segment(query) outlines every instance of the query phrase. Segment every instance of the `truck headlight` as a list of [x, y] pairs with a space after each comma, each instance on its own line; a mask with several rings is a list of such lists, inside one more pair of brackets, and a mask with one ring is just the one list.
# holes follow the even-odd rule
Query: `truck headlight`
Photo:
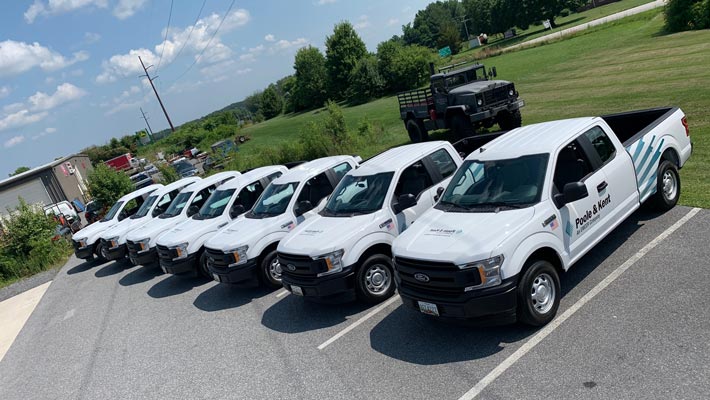
[[495, 286], [502, 283], [502, 279], [500, 273], [500, 269], [504, 260], [504, 255], [499, 255], [488, 259], [467, 264], [459, 265], [459, 269], [465, 270], [472, 269], [477, 269], [480, 275], [481, 284], [479, 285], [467, 287], [463, 290], [467, 292], [472, 290], [477, 289]]
[[148, 238], [134, 242], [140, 247], [140, 251], [138, 252], [144, 252], [149, 250], [150, 246], [149, 247], [150, 239]]
[[343, 248], [334, 252], [322, 255], [314, 258], [316, 260], [324, 260], [327, 266], [328, 271], [317, 274], [317, 277], [325, 276], [339, 272], [343, 270], [343, 266], [342, 259], [344, 252]]
[[78, 239], [75, 241], [79, 244], [79, 248], [83, 248], [87, 247], [87, 238], [82, 238], [84, 239]]
[[114, 249], [120, 246], [119, 245], [118, 240], [119, 242], [119, 237], [112, 237], [108, 239], [105, 240], [109, 243], [110, 247], [110, 249]]
[[171, 250], [175, 251], [176, 255], [176, 257], [172, 259], [174, 260], [173, 261], [187, 258], [188, 254], [187, 247], [188, 249], [188, 243], [182, 243], [170, 248]]
[[515, 93], [513, 89], [512, 88], [509, 92], [509, 96], [511, 96], [511, 97], [515, 95]]
[[233, 255], [235, 262], [230, 264], [229, 263], [228, 267], [238, 266], [247, 262], [247, 255], [248, 245], [244, 245], [231, 250], [225, 253]]
[[484, 105], [483, 104], [483, 100], [482, 99], [478, 99], [477, 101], [477, 105], [480, 106]]

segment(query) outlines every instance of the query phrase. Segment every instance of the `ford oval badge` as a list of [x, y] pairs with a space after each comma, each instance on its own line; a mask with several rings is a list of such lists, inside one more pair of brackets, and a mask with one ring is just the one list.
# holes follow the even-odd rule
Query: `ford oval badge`
[[296, 270], [296, 266], [292, 264], [287, 264], [286, 267], [289, 271], [294, 271]]
[[417, 273], [413, 275], [415, 279], [421, 282], [428, 282], [430, 281], [430, 277], [428, 275], [421, 273]]

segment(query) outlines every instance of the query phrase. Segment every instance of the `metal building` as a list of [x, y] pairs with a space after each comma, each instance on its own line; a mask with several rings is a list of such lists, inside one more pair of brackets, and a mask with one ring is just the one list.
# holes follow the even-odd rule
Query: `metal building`
[[0, 181], [0, 215], [8, 213], [7, 209], [14, 209], [19, 203], [20, 196], [29, 204], [41, 204], [46, 205], [65, 200], [71, 201], [78, 198], [83, 204], [87, 202], [86, 194], [87, 190], [86, 179], [89, 173], [93, 168], [88, 156], [81, 154], [77, 154], [58, 159], [52, 162]]

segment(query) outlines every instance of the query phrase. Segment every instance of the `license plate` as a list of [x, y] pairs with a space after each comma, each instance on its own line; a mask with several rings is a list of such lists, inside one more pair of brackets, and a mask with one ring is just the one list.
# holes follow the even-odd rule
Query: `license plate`
[[303, 292], [302, 288], [298, 286], [293, 286], [292, 284], [291, 288], [291, 292], [296, 295], [303, 296]]
[[220, 280], [220, 276], [217, 274], [213, 274], [213, 279], [218, 282], [222, 282]]
[[419, 310], [423, 313], [429, 315], [435, 316], [439, 316], [439, 313], [437, 305], [435, 304], [430, 303], [426, 302], [418, 301]]

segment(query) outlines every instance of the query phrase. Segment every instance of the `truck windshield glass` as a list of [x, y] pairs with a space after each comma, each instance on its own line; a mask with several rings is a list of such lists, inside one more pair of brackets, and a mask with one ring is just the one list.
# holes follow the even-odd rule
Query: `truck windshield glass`
[[298, 182], [289, 182], [291, 183], [279, 184], [273, 184], [269, 185], [257, 202], [251, 212], [246, 215], [247, 217], [260, 218], [279, 215], [284, 213], [290, 201], [293, 196], [298, 185]]
[[380, 209], [383, 203], [388, 189], [393, 177], [393, 172], [388, 172], [366, 176], [358, 176], [346, 175], [337, 186], [333, 194], [321, 214], [324, 216], [342, 217], [372, 213]]
[[131, 219], [136, 219], [144, 217], [147, 215], [150, 209], [157, 199], [158, 196], [154, 195], [155, 196], [149, 196], [144, 202], [138, 210], [132, 217], [131, 215]]
[[474, 160], [465, 161], [453, 177], [436, 208], [447, 211], [458, 211], [489, 212], [501, 209], [510, 209], [527, 207], [540, 201], [549, 154], [536, 154], [513, 159], [480, 161]]
[[119, 201], [114, 204], [101, 221], [104, 222], [109, 221], [114, 218], [123, 204], [123, 202]]
[[174, 217], [180, 214], [187, 204], [191, 196], [192, 196], [193, 192], [182, 192], [178, 194], [178, 195], [170, 206], [166, 211], [166, 212], [160, 215], [160, 218], [169, 218]]
[[211, 194], [207, 201], [200, 209], [197, 215], [192, 218], [200, 220], [215, 218], [222, 215], [236, 189], [228, 189], [226, 190], [217, 190]]
[[181, 161], [174, 164], [174, 168], [176, 169], [178, 173], [181, 173], [188, 170], [193, 169], [193, 168], [192, 164], [186, 161]]

